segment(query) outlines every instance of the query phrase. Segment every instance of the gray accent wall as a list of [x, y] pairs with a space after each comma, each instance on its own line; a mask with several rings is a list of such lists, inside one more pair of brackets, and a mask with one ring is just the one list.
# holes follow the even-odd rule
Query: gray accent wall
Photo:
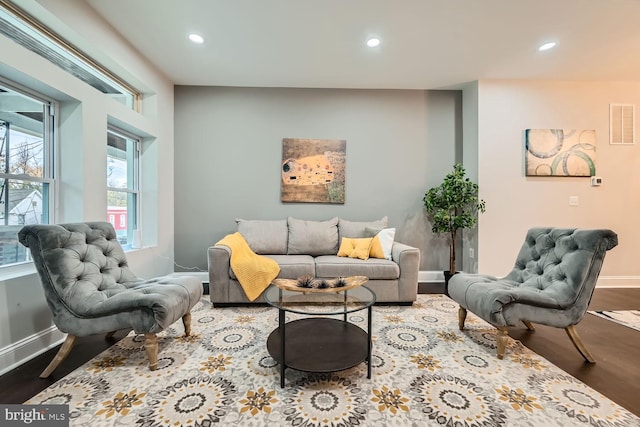
[[[374, 220], [388, 215], [390, 226], [397, 228], [396, 240], [422, 249], [421, 270], [443, 270], [448, 264], [447, 242], [440, 236], [433, 236], [423, 209], [422, 197], [427, 189], [438, 184], [462, 152], [461, 91], [304, 89], [175, 86], [175, 253], [176, 271], [207, 271], [206, 250], [227, 234], [236, 231], [235, 219], [279, 219], [291, 216], [302, 219], [323, 220], [336, 216], [354, 221]], [[281, 203], [280, 198], [280, 168], [283, 138], [346, 139], [346, 191], [344, 204]]]

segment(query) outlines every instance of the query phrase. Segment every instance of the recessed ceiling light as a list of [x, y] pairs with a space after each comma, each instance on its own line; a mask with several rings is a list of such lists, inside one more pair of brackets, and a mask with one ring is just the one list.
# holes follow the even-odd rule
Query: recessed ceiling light
[[379, 46], [381, 42], [379, 38], [373, 37], [371, 38], [369, 38], [366, 43], [368, 47], [375, 47]]
[[192, 42], [196, 44], [203, 44], [204, 42], [204, 38], [200, 35], [195, 33], [192, 33], [188, 34], [188, 39]]
[[537, 49], [540, 51], [545, 51], [554, 48], [557, 44], [556, 42], [546, 42]]

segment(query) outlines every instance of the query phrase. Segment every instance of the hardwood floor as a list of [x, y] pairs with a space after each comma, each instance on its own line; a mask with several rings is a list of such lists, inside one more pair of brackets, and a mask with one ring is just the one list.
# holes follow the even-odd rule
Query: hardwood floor
[[69, 355], [47, 379], [42, 379], [38, 377], [54, 357], [60, 347], [60, 345], [34, 358], [0, 377], [0, 403], [13, 403], [17, 404], [22, 403], [62, 378], [127, 335], [127, 331], [119, 331], [110, 339], [106, 339], [104, 335], [97, 336], [79, 337]]
[[[510, 328], [509, 336], [520, 341], [526, 346], [552, 363], [640, 417], [640, 367], [638, 363], [640, 352], [640, 332], [605, 319], [587, 313], [584, 318], [576, 327], [582, 341], [596, 360], [595, 364], [586, 363], [574, 346], [564, 330], [535, 324], [536, 332], [530, 332], [525, 328]], [[623, 310], [640, 309], [640, 288], [625, 289], [596, 289], [589, 310]]]
[[[601, 318], [588, 314], [576, 328], [584, 343], [596, 359], [597, 363], [592, 365], [585, 362], [563, 330], [537, 325], [535, 332], [529, 332], [524, 326], [510, 329], [510, 335], [552, 363], [640, 417], [640, 370], [638, 366], [638, 357], [640, 353], [640, 332]], [[55, 382], [126, 335], [125, 331], [120, 331], [110, 341], [101, 336], [79, 338], [69, 356], [48, 379], [40, 379], [39, 375], [57, 352], [59, 346], [43, 354], [0, 377], [0, 403], [21, 403]], [[640, 309], [640, 288], [625, 289], [596, 289], [590, 306], [590, 310], [613, 310]], [[421, 286], [420, 293], [431, 293], [433, 289]]]

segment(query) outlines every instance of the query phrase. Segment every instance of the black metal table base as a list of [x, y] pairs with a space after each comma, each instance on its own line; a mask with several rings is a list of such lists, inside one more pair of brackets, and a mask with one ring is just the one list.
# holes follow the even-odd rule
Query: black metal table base
[[[284, 311], [280, 309], [279, 326], [268, 336], [267, 347], [269, 353], [280, 365], [281, 387], [284, 387], [285, 369], [290, 368], [302, 371], [323, 373], [339, 371], [353, 367], [364, 361], [367, 362], [367, 378], [371, 378], [371, 307], [368, 311], [368, 332], [359, 327], [346, 321], [323, 317], [307, 318], [284, 323]], [[284, 331], [284, 339], [282, 339], [282, 331]]]

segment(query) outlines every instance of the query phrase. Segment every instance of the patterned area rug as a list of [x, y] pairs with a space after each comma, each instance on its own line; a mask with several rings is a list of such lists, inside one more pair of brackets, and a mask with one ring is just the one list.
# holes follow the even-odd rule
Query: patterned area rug
[[[419, 295], [413, 306], [375, 306], [373, 317], [373, 335], [372, 378], [367, 380], [365, 363], [350, 369], [329, 374], [317, 374], [287, 370], [285, 388], [280, 388], [278, 366], [265, 349], [267, 336], [277, 326], [278, 310], [268, 307], [214, 308], [205, 298], [193, 310], [192, 337], [181, 338], [182, 328], [179, 321], [160, 338], [159, 370], [149, 371], [141, 339], [131, 335], [25, 403], [34, 404], [69, 404], [71, 426], [196, 426], [219, 425], [256, 426], [413, 426], [437, 425], [464, 426], [639, 426], [639, 418], [527, 349], [520, 343], [510, 339], [504, 361], [495, 357], [495, 330], [470, 313], [467, 319], [468, 330], [460, 332], [457, 327], [457, 304], [442, 295]], [[366, 329], [366, 310], [350, 314], [349, 321]], [[302, 317], [290, 313], [288, 320]]]
[[595, 311], [587, 311], [596, 316], [604, 318], [615, 322], [636, 330], [640, 330], [640, 310], [630, 310], [612, 311], [599, 310]]

